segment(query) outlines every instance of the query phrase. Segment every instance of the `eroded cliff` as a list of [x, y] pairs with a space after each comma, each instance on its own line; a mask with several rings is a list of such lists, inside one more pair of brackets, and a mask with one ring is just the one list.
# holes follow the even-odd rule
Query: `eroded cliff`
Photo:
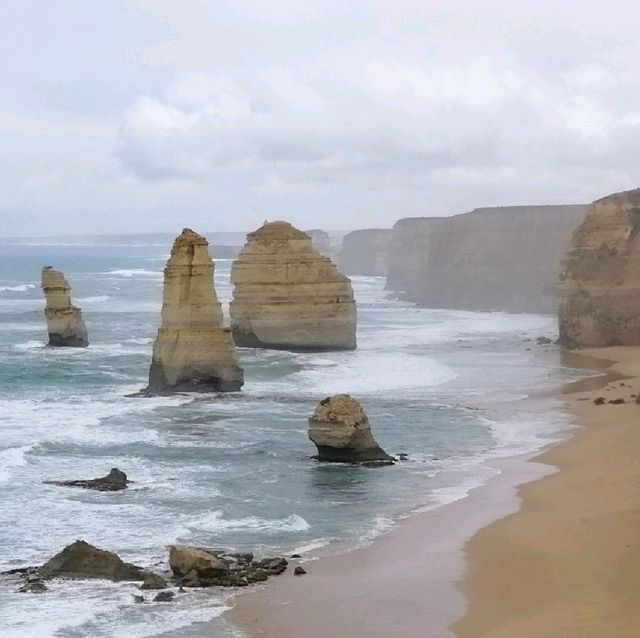
[[477, 209], [471, 212], [446, 218], [407, 218], [396, 223], [390, 240], [387, 288], [397, 292], [404, 298], [424, 306], [457, 309], [554, 313], [557, 307], [557, 272], [573, 231], [583, 220], [587, 207], [582, 205], [560, 206], [523, 206]]
[[360, 229], [344, 235], [342, 247], [339, 255], [338, 262], [341, 269], [347, 275], [383, 276], [387, 275], [387, 259], [392, 229]]
[[56, 347], [88, 347], [87, 329], [81, 314], [81, 309], [71, 303], [70, 293], [71, 289], [63, 273], [50, 267], [46, 267], [42, 269], [41, 282], [46, 301], [45, 313], [49, 338], [48, 345]]
[[569, 251], [563, 263], [559, 278], [560, 305], [558, 310], [560, 341], [570, 347], [602, 347], [614, 345], [639, 345], [640, 339], [640, 188], [611, 195], [596, 201], [590, 206], [583, 222], [574, 233]]
[[247, 242], [232, 267], [231, 279], [234, 286], [233, 299], [230, 304], [231, 324], [236, 345], [300, 351], [320, 351], [354, 349], [356, 345], [356, 307], [350, 279], [340, 272], [333, 262], [313, 248], [311, 237], [286, 222], [277, 221], [268, 223], [247, 236]]
[[243, 371], [238, 362], [230, 329], [223, 327], [223, 314], [213, 284], [214, 265], [208, 251], [208, 241], [190, 229], [185, 229], [175, 241], [164, 272], [162, 323], [153, 346], [153, 355], [149, 376], [148, 392], [195, 391], [238, 391], [243, 385]]

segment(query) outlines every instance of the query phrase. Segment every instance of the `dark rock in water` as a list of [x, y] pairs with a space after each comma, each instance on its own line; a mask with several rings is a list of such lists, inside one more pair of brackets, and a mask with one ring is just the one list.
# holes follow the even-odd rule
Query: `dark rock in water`
[[48, 591], [48, 589], [44, 582], [40, 579], [33, 579], [28, 581], [20, 587], [18, 591], [22, 593], [42, 593]]
[[610, 404], [623, 404], [627, 402], [622, 398], [618, 398], [607, 401]]
[[301, 555], [299, 554], [292, 554], [290, 558], [293, 559], [297, 559], [301, 558]]
[[61, 486], [76, 487], [101, 491], [118, 491], [126, 488], [129, 482], [125, 473], [116, 468], [112, 468], [107, 476], [91, 479], [70, 480], [62, 481], [45, 481], [42, 483]]
[[255, 569], [248, 574], [247, 579], [250, 582], [262, 582], [268, 580], [269, 574], [265, 570], [261, 569]]
[[593, 403], [596, 405], [602, 405], [606, 403], [606, 399], [603, 397], [599, 397], [595, 399], [594, 398]]
[[39, 573], [44, 578], [62, 577], [69, 578], [89, 578], [106, 579], [114, 581], [137, 581], [144, 580], [146, 573], [141, 568], [123, 561], [115, 553], [97, 548], [81, 540], [77, 540], [63, 549], [40, 568]]
[[394, 458], [386, 453], [378, 444], [372, 436], [370, 424], [361, 404], [349, 395], [344, 394], [326, 398], [319, 403], [309, 421], [308, 435], [317, 447], [318, 453], [316, 458], [321, 461], [355, 463], [369, 463], [374, 462], [384, 465], [394, 463]]
[[143, 596], [139, 595], [132, 595], [133, 598], [136, 603], [143, 603], [145, 600]]
[[294, 570], [294, 575], [298, 576], [300, 575], [304, 575], [307, 573], [305, 569], [303, 567], [299, 566], [297, 566]]
[[143, 584], [139, 586], [141, 590], [151, 590], [166, 589], [168, 585], [166, 581], [163, 577], [153, 573], [147, 573], [144, 578]]
[[408, 459], [408, 454], [406, 453], [399, 453], [398, 458], [398, 460], [403, 461], [407, 461]]
[[285, 571], [288, 564], [285, 558], [275, 558], [271, 559], [267, 558], [258, 562], [256, 566], [274, 574], [279, 574]]
[[159, 593], [153, 598], [153, 602], [170, 602], [175, 598], [175, 593], [171, 591], [164, 591]]
[[537, 337], [536, 342], [537, 345], [544, 345], [551, 344], [552, 340], [548, 337], [540, 336], [541, 337]]

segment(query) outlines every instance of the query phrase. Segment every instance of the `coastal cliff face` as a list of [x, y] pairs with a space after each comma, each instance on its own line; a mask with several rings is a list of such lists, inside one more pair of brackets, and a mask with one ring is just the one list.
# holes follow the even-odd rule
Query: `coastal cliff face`
[[46, 267], [42, 269], [41, 282], [46, 301], [45, 313], [49, 338], [48, 345], [56, 347], [88, 347], [87, 329], [82, 317], [81, 309], [71, 304], [70, 287], [63, 273], [50, 267]]
[[247, 242], [231, 269], [231, 279], [234, 286], [233, 299], [230, 304], [231, 324], [236, 345], [298, 351], [320, 351], [356, 349], [356, 307], [350, 279], [340, 272], [330, 259], [322, 255], [314, 248], [310, 237], [287, 222], [277, 221], [264, 224], [261, 228], [247, 236]]
[[348, 275], [385, 276], [387, 272], [387, 259], [392, 229], [363, 229], [351, 232], [345, 235], [338, 261], [340, 268]]
[[640, 339], [640, 188], [611, 195], [596, 201], [591, 205], [583, 222], [574, 233], [570, 249], [563, 263], [559, 278], [560, 301], [558, 314], [559, 322], [560, 342], [569, 347], [603, 347], [615, 345], [639, 345]]
[[313, 247], [324, 256], [332, 258], [334, 253], [330, 237], [328, 233], [321, 229], [313, 229], [302, 231], [311, 238]]
[[400, 220], [394, 227], [390, 243], [387, 288], [397, 292], [404, 298], [424, 306], [457, 309], [552, 313], [557, 310], [557, 273], [572, 233], [584, 217], [587, 207], [580, 205], [562, 206], [524, 206], [477, 209], [471, 212], [446, 218], [413, 218]]
[[162, 322], [155, 341], [147, 391], [152, 392], [193, 391], [238, 391], [243, 385], [243, 371], [238, 362], [230, 329], [223, 327], [223, 314], [213, 286], [214, 265], [208, 252], [208, 241], [190, 229], [185, 229], [175, 241], [164, 272], [164, 284], [162, 314]]

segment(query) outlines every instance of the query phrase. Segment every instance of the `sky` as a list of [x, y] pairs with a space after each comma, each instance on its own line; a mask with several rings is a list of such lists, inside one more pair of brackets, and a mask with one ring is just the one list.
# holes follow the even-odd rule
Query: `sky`
[[177, 232], [184, 226], [217, 231], [251, 230], [267, 219], [285, 219], [302, 228], [319, 227], [332, 230], [390, 226], [401, 217], [458, 214], [481, 206], [587, 202], [610, 193], [640, 186], [640, 37], [640, 2], [612, 0], [606, 3], [540, 0], [534, 4], [497, 0], [304, 0], [103, 0], [1, 0], [0, 19], [0, 236], [159, 232]]

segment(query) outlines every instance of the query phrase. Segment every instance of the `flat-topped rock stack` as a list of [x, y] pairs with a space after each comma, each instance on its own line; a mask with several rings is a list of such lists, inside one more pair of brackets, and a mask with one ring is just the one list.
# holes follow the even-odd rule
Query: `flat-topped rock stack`
[[164, 285], [162, 315], [162, 323], [154, 343], [147, 393], [163, 393], [177, 391], [219, 392], [239, 390], [243, 384], [243, 371], [238, 362], [230, 329], [224, 327], [221, 305], [216, 295], [213, 282], [214, 264], [209, 254], [207, 240], [190, 229], [184, 229], [174, 243], [171, 254], [164, 271]]
[[297, 351], [318, 351], [351, 350], [356, 348], [356, 306], [350, 279], [341, 273], [333, 262], [313, 248], [311, 237], [284, 221], [269, 222], [247, 236], [247, 242], [232, 267], [231, 279], [234, 286], [233, 299], [230, 304], [231, 325], [236, 346], [256, 347]]
[[560, 304], [558, 310], [560, 342], [569, 347], [603, 347], [615, 345], [640, 345], [640, 188], [611, 195], [596, 201], [590, 206], [583, 222], [574, 233], [570, 249], [562, 265], [559, 280]]
[[87, 329], [81, 314], [81, 309], [71, 303], [70, 293], [71, 289], [63, 273], [50, 267], [46, 267], [42, 269], [41, 282], [46, 301], [45, 313], [49, 338], [48, 345], [56, 347], [88, 347]]

